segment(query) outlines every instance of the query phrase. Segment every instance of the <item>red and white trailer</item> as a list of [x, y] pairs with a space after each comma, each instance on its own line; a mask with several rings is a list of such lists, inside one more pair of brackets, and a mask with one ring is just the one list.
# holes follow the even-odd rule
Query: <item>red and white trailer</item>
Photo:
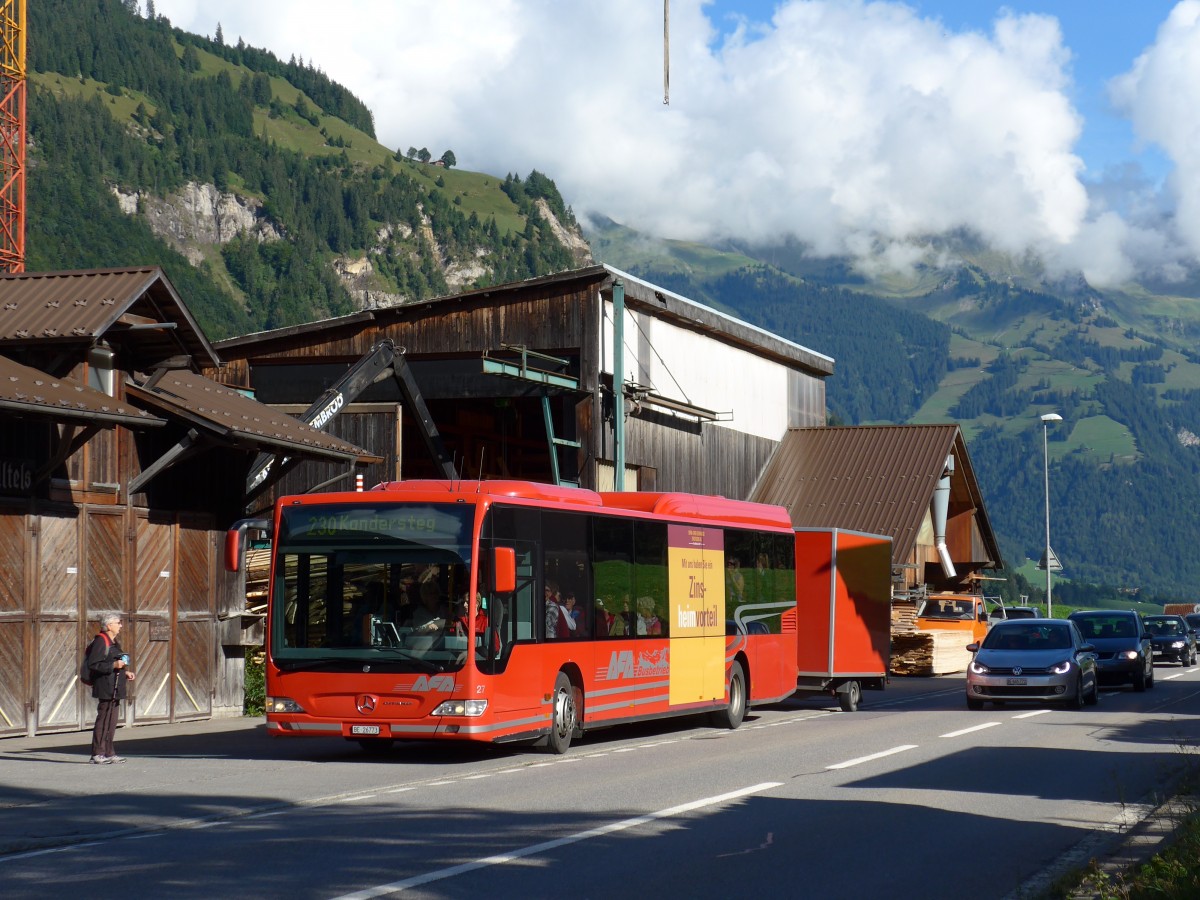
[[889, 537], [831, 528], [804, 528], [796, 531], [797, 657], [797, 691], [818, 691], [837, 696], [842, 710], [853, 711], [859, 707], [863, 689], [883, 689], [886, 685], [890, 657], [891, 627], [891, 541]]

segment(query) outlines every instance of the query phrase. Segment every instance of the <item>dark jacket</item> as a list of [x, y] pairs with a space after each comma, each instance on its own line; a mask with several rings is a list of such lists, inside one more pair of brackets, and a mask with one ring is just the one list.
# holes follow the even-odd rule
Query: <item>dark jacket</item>
[[108, 642], [104, 634], [97, 634], [89, 646], [86, 657], [89, 671], [92, 677], [92, 696], [98, 699], [110, 700], [115, 699], [122, 700], [126, 698], [127, 682], [124, 672], [113, 668], [114, 662], [122, 656], [123, 652], [118, 641]]

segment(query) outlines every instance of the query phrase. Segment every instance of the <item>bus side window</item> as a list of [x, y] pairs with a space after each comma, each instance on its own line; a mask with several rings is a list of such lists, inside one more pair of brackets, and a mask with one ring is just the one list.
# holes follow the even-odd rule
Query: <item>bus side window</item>
[[594, 517], [592, 531], [592, 576], [597, 604], [603, 603], [603, 612], [598, 604], [595, 610], [595, 637], [600, 638], [624, 638], [634, 634], [634, 613], [632, 609], [633, 583], [633, 522], [605, 517]]

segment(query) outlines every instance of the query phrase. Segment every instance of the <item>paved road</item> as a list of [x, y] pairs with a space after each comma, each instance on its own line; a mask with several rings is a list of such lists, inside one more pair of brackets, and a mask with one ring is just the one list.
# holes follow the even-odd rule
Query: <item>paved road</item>
[[625, 897], [630, 893], [723, 898], [770, 891], [798, 897], [1004, 897], [1078, 854], [1092, 853], [1116, 828], [1136, 819], [1188, 760], [1200, 711], [1200, 670], [1159, 667], [1157, 688], [1147, 693], [1105, 692], [1100, 705], [1080, 712], [1026, 708], [965, 710], [961, 677], [897, 680], [884, 694], [870, 693], [860, 713], [843, 714], [820, 698], [800, 699], [755, 712], [737, 732], [713, 730], [686, 719], [594, 733], [564, 755], [447, 744], [408, 745], [376, 758], [341, 740], [269, 740], [255, 720], [233, 720], [121, 730], [117, 746], [131, 761], [113, 766], [87, 765], [87, 736], [76, 734], [0, 741], [0, 878], [6, 898], [74, 896], [85, 878], [100, 878], [125, 897], [285, 896], [293, 898], [405, 894], [421, 897]]

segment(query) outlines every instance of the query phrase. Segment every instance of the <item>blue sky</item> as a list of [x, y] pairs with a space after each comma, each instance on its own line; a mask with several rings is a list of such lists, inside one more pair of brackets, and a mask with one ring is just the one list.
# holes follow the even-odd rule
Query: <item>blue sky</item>
[[363, 99], [375, 114], [378, 140], [393, 148], [452, 149], [461, 167], [498, 175], [538, 170], [551, 176], [579, 217], [600, 213], [652, 236], [694, 240], [799, 241], [815, 256], [850, 257], [867, 274], [956, 262], [938, 255], [938, 234], [970, 232], [999, 252], [1042, 259], [1048, 274], [1113, 286], [1139, 278], [1182, 279], [1200, 268], [1200, 0], [1012, 0], [1008, 4], [964, 0], [671, 0], [671, 103], [662, 104], [662, 0], [341, 0], [333, 13], [325, 0], [155, 0], [156, 11], [187, 31], [224, 37], [309, 61]]

